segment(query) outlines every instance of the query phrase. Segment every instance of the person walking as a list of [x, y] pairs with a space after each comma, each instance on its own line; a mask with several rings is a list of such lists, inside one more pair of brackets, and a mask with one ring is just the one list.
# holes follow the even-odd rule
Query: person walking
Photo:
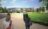
[[11, 18], [10, 13], [9, 14], [8, 12], [6, 21], [9, 22], [8, 27], [5, 28], [7, 29], [11, 29], [12, 21], [10, 18]]
[[32, 24], [32, 22], [29, 17], [27, 13], [22, 15], [24, 16], [23, 17], [25, 24], [26, 29], [30, 29], [30, 27]]
[[12, 20], [9, 18], [11, 18], [10, 13], [7, 13], [6, 19], [4, 19], [4, 29], [11, 29], [12, 24]]

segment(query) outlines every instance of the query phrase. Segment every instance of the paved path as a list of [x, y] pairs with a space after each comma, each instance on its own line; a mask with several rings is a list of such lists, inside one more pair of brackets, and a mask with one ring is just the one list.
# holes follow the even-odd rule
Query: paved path
[[15, 13], [11, 14], [11, 18], [13, 22], [13, 29], [24, 29], [24, 25], [25, 27], [23, 20], [23, 16], [21, 12], [20, 14], [18, 13], [13, 14]]
[[[25, 29], [25, 24], [23, 20], [23, 13], [12, 13], [11, 16], [12, 22], [13, 20], [12, 24], [12, 28], [15, 29]], [[48, 26], [44, 26], [39, 24], [33, 23], [33, 24], [30, 29], [48, 29]]]
[[[21, 13], [12, 13], [11, 16], [11, 20], [13, 21], [12, 24], [12, 29], [25, 29], [25, 24], [23, 20], [23, 14]], [[35, 23], [34, 22], [30, 29], [48, 29], [48, 26], [45, 26]], [[2, 18], [0, 21], [0, 29], [3, 29]], [[4, 13], [4, 15], [5, 15], [5, 14]], [[1, 16], [0, 15], [0, 17], [1, 17]], [[4, 17], [3, 16], [3, 18], [4, 18]]]

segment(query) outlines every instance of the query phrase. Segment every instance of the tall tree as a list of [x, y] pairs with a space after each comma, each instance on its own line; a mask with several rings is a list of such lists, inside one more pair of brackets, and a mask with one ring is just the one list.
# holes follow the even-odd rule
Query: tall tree
[[1, 6], [1, 0], [0, 1], [0, 8]]
[[3, 10], [4, 13], [7, 13], [8, 12], [6, 7], [4, 7]]
[[47, 10], [48, 8], [48, 0], [39, 0], [40, 3], [41, 1], [41, 6], [46, 6]]

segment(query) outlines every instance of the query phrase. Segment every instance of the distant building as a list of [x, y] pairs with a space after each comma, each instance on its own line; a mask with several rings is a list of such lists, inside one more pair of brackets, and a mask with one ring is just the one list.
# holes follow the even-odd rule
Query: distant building
[[16, 11], [23, 12], [23, 11], [32, 12], [33, 10], [33, 8], [8, 8], [8, 12], [18, 12]]

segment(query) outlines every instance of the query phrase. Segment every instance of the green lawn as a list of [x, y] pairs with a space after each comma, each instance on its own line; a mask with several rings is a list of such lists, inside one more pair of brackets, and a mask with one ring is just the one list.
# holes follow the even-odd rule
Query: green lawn
[[29, 17], [30, 17], [33, 22], [42, 23], [40, 24], [48, 25], [48, 14], [46, 13], [40, 13], [32, 12], [28, 12]]

